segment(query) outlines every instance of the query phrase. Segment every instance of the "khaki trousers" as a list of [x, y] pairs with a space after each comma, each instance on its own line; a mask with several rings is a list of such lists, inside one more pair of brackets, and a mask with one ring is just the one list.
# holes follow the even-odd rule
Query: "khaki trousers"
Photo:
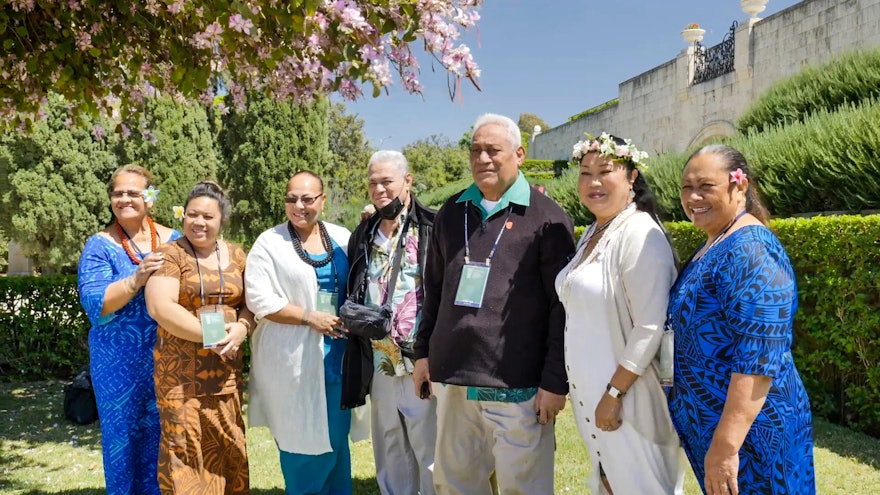
[[[467, 387], [432, 383], [432, 390], [437, 399], [438, 436], [435, 458], [434, 483], [438, 495], [491, 495], [495, 493], [502, 495], [552, 495], [554, 491], [554, 461], [555, 441], [553, 424], [541, 425], [537, 422], [534, 407], [534, 397], [525, 402], [513, 403], [466, 400]], [[493, 472], [497, 484], [497, 493], [492, 482]]]

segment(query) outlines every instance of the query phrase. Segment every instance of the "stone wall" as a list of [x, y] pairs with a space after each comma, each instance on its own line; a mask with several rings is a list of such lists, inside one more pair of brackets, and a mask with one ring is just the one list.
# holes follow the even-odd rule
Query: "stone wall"
[[837, 54], [858, 49], [880, 47], [880, 0], [806, 0], [753, 23], [748, 20], [741, 22], [734, 34], [734, 71], [699, 84], [691, 84], [693, 71], [692, 47], [681, 51], [677, 57], [619, 84], [619, 104], [541, 133], [530, 146], [530, 157], [537, 159], [568, 159], [572, 145], [586, 132], [597, 134], [604, 131], [632, 139], [636, 145], [652, 154], [682, 150], [702, 143], [714, 137], [731, 135], [738, 115], [767, 88], [780, 79], [798, 72], [806, 65], [825, 63]]

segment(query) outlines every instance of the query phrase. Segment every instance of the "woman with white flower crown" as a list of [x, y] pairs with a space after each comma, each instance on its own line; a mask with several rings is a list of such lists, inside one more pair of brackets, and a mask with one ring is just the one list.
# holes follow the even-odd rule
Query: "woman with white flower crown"
[[578, 429], [589, 450], [593, 468], [589, 485], [593, 494], [660, 494], [683, 493], [684, 463], [680, 462], [679, 441], [670, 419], [658, 371], [653, 364], [663, 339], [668, 292], [676, 277], [675, 260], [671, 246], [656, 215], [653, 196], [640, 170], [647, 155], [625, 140], [603, 133], [596, 139], [591, 136], [575, 145], [572, 156], [580, 168], [578, 191], [581, 201], [596, 218], [580, 240], [575, 256], [557, 276], [556, 289], [566, 310], [565, 355], [572, 404]]
[[88, 336], [91, 378], [96, 397], [101, 425], [105, 483], [107, 494], [158, 494], [157, 465], [160, 430], [153, 375], [153, 349], [156, 339], [156, 322], [147, 313], [143, 288], [151, 274], [163, 265], [163, 257], [156, 250], [160, 244], [180, 238], [178, 231], [155, 223], [148, 214], [160, 191], [152, 185], [153, 178], [149, 171], [137, 165], [126, 165], [113, 172], [109, 182], [110, 209], [114, 218], [113, 224], [87, 240], [79, 262], [78, 283], [81, 303], [92, 325]]

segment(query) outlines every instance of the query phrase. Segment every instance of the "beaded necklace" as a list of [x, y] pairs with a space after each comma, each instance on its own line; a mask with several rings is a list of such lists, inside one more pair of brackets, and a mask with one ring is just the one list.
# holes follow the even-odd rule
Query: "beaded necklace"
[[[134, 265], [139, 265], [145, 256], [145, 255], [133, 241], [128, 234], [117, 220], [116, 225], [117, 231], [123, 248], [126, 253]], [[146, 217], [147, 222], [150, 230], [151, 238], [151, 247], [152, 251], [156, 250], [159, 244], [159, 238], [157, 230], [153, 221], [150, 217]]]
[[333, 255], [333, 250], [330, 237], [322, 221], [318, 221], [319, 232], [323, 246], [327, 255], [324, 259], [316, 260], [312, 259], [304, 249], [298, 233], [293, 226], [292, 222], [288, 221], [288, 229], [294, 249], [302, 261], [316, 268], [324, 266], [332, 261]]

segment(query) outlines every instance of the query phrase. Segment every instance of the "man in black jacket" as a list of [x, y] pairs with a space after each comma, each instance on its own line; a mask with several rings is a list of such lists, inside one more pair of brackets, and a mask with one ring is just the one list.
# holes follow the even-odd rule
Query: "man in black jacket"
[[552, 200], [531, 187], [518, 169], [525, 157], [518, 126], [507, 117], [487, 113], [475, 122], [469, 161], [475, 184], [447, 200], [436, 216], [425, 272], [425, 302], [415, 348], [414, 386], [417, 392], [427, 383], [437, 398], [438, 433], [434, 479], [438, 494], [491, 495], [493, 472], [499, 493], [553, 494], [554, 418], [564, 406], [568, 385], [563, 359], [564, 310], [554, 288], [555, 277], [574, 252], [572, 224], [565, 212]]
[[422, 401], [412, 393], [413, 345], [418, 331], [424, 294], [422, 280], [435, 212], [419, 203], [411, 192], [412, 180], [405, 156], [395, 151], [379, 151], [370, 158], [368, 174], [370, 199], [377, 211], [357, 227], [349, 242], [349, 259], [348, 298], [357, 303], [377, 307], [390, 302], [392, 314], [389, 336], [377, 341], [350, 334], [343, 365], [343, 408], [349, 408], [364, 404], [366, 395], [370, 393], [373, 446], [379, 487], [383, 495], [434, 495], [432, 471], [436, 436], [436, 399]]

